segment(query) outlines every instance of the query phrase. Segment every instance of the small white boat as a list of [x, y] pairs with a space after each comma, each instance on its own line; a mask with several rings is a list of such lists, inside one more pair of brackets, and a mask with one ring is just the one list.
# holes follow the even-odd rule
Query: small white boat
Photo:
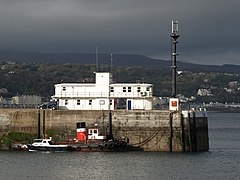
[[65, 144], [64, 145], [60, 144], [54, 144], [51, 137], [47, 139], [34, 139], [34, 142], [31, 144], [26, 145], [28, 146], [29, 151], [73, 151], [72, 146]]

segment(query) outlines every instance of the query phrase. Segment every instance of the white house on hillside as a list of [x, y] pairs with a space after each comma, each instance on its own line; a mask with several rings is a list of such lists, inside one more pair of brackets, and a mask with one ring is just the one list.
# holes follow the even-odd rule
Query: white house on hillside
[[212, 96], [212, 93], [210, 89], [199, 89], [197, 93], [198, 96]]
[[132, 110], [136, 109], [147, 110], [151, 110], [152, 108], [153, 97], [152, 94], [153, 88], [152, 84], [138, 83], [113, 83], [112, 74], [108, 72], [96, 72], [95, 75], [95, 84], [81, 83], [64, 83], [55, 85], [55, 95], [52, 97], [59, 102], [58, 103], [60, 109], [78, 110], [106, 110], [123, 109]]

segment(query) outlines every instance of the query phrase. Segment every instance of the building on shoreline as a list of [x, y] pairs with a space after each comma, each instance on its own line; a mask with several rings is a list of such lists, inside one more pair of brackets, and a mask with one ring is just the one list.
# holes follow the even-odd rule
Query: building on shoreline
[[55, 95], [51, 97], [57, 101], [60, 109], [77, 110], [113, 110], [118, 109], [137, 110], [151, 110], [153, 105], [153, 94], [152, 96], [153, 89], [153, 85], [144, 83], [113, 83], [112, 73], [107, 72], [95, 72], [95, 83], [87, 84], [89, 83], [63, 83], [55, 85]]

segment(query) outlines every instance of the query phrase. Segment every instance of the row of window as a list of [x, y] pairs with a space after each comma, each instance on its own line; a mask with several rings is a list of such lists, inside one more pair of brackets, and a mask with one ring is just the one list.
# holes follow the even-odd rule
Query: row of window
[[[132, 88], [130, 87], [123, 87], [123, 92], [131, 92], [132, 90]], [[137, 92], [141, 92], [141, 87], [137, 87]], [[146, 91], [150, 91], [150, 87], [146, 87]], [[113, 87], [111, 87], [111, 92], [114, 92]]]
[[[78, 101], [77, 99], [77, 105], [80, 105], [81, 104], [79, 99]], [[89, 100], [88, 103], [90, 105], [92, 105], [92, 100]], [[104, 102], [106, 101], [102, 100], [99, 102], [103, 104], [102, 105], [106, 103]], [[68, 100], [65, 100], [65, 105], [68, 105], [69, 101], [68, 103]], [[110, 105], [112, 105], [112, 100], [110, 100]]]
[[[123, 92], [131, 92], [132, 91], [132, 87], [123, 87]], [[114, 92], [114, 87], [110, 87], [110, 92]], [[137, 87], [137, 92], [141, 92], [141, 87]], [[150, 87], [146, 87], [146, 91], [150, 91]], [[66, 87], [62, 87], [62, 90], [65, 91], [66, 91]]]
[[131, 87], [125, 88], [127, 87], [123, 87], [123, 92], [131, 92]]

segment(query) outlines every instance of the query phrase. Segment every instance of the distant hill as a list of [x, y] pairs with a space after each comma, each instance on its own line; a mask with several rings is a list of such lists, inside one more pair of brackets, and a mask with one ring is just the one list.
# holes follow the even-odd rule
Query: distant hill
[[[73, 64], [96, 64], [96, 54], [84, 53], [48, 53], [28, 52], [24, 52], [8, 50], [0, 50], [0, 61], [11, 61], [20, 62], [43, 63], [47, 63], [64, 64], [68, 63]], [[170, 60], [166, 60], [154, 59], [141, 55], [129, 54], [113, 54], [113, 66], [139, 66], [152, 68], [165, 69], [170, 69], [171, 64]], [[177, 61], [178, 70], [191, 71], [223, 72], [240, 73], [240, 65], [230, 65], [228, 64], [220, 66], [216, 65], [204, 65], [189, 63]], [[98, 64], [100, 65], [104, 64], [111, 65], [111, 59], [110, 54], [98, 54]]]

